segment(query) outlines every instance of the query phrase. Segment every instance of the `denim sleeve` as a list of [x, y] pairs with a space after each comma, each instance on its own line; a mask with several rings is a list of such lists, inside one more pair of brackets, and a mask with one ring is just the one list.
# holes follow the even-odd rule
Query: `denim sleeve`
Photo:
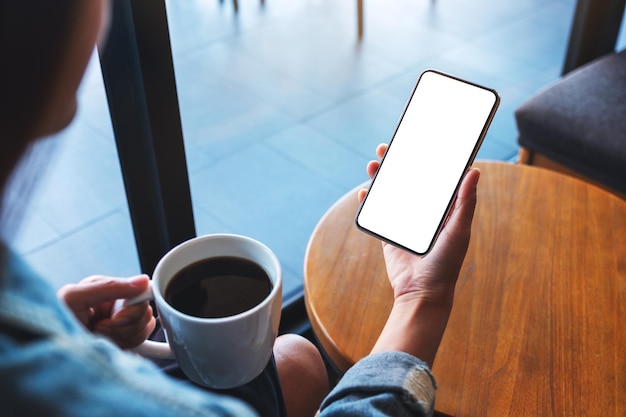
[[199, 388], [192, 384], [170, 378], [152, 363], [136, 355], [124, 352], [104, 338], [94, 336], [78, 323], [72, 313], [58, 301], [54, 291], [17, 257], [9, 257], [0, 267], [0, 416], [91, 417], [109, 416], [124, 417], [252, 417], [258, 415], [249, 405], [233, 397]]
[[0, 333], [0, 402], [2, 406], [1, 416], [53, 416], [74, 417], [93, 416], [146, 417], [199, 417], [203, 416], [230, 417], [257, 416], [249, 406], [233, 398], [197, 388], [191, 384], [171, 379], [146, 360], [121, 351], [106, 341], [93, 338], [62, 338], [25, 343], [19, 348]]
[[436, 383], [427, 365], [422, 361], [410, 355], [399, 352], [384, 352], [371, 355], [363, 359], [353, 366], [343, 377], [323, 403], [321, 408], [320, 417], [343, 416], [431, 416], [433, 411], [436, 387]]

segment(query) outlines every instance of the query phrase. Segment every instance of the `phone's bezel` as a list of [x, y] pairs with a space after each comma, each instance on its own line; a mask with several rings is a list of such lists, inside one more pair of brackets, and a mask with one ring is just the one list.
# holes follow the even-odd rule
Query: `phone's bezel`
[[370, 189], [376, 180], [377, 176], [385, 161], [386, 156], [392, 146], [397, 133], [424, 74], [429, 73], [434, 73], [487, 91], [493, 94], [495, 99], [493, 106], [469, 157], [462, 174], [458, 180], [453, 193], [448, 202], [446, 209], [442, 215], [435, 233], [431, 239], [427, 249], [423, 252], [419, 252], [407, 247], [363, 226], [359, 222], [359, 217], [363, 208], [367, 201], [369, 190], [359, 207], [355, 220], [356, 227], [360, 230], [381, 240], [420, 256], [425, 255], [431, 251], [444, 226], [452, 208], [461, 184], [464, 177], [473, 163], [482, 144], [500, 103], [500, 97], [496, 90], [484, 86], [438, 70], [432, 69], [426, 69], [419, 77], [405, 105], [388, 146], [386, 153], [381, 159], [379, 168], [370, 182]]

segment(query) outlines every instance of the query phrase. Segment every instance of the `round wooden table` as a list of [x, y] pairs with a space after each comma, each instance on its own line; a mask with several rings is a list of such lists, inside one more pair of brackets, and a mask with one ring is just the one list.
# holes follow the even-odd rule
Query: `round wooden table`
[[[570, 177], [529, 166], [484, 162], [476, 164], [482, 173], [478, 188], [478, 200], [470, 246], [457, 284], [455, 304], [433, 368], [438, 384], [436, 406], [437, 412], [455, 416], [626, 416], [626, 202], [600, 189]], [[320, 221], [311, 237], [305, 258], [304, 285], [307, 310], [315, 333], [327, 354], [340, 370], [345, 370], [369, 352], [385, 322], [392, 303], [392, 293], [386, 275], [380, 242], [354, 228], [354, 219], [358, 205], [355, 189], [339, 200]]]

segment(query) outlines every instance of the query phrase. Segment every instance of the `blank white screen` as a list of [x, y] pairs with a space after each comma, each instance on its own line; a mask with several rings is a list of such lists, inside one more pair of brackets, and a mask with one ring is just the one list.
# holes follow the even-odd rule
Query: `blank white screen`
[[430, 71], [423, 73], [411, 98], [358, 217], [359, 226], [391, 242], [420, 254], [428, 251], [438, 231], [456, 189], [480, 139], [484, 128], [497, 102], [497, 95], [492, 91]]

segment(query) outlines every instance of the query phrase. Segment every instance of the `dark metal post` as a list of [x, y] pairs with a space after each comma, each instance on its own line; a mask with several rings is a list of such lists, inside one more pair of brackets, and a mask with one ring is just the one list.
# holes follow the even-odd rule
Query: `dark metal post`
[[572, 25], [567, 52], [562, 73], [563, 75], [578, 67], [587, 63], [603, 55], [614, 51], [625, 9], [626, 0], [578, 0]]
[[[178, 243], [195, 236], [195, 229], [174, 72], [164, 0], [113, 0], [112, 27], [105, 47], [99, 51], [103, 76], [122, 172], [142, 270], [147, 273], [152, 273], [156, 264], [165, 252]], [[280, 328], [280, 332], [295, 332], [313, 338], [304, 307], [303, 291], [286, 301]]]
[[196, 235], [191, 202], [191, 198], [171, 51], [165, 4], [163, 0], [113, 0], [112, 23], [106, 45], [99, 52], [104, 82], [137, 246], [142, 270], [147, 273], [151, 273], [162, 255], [173, 246]]

